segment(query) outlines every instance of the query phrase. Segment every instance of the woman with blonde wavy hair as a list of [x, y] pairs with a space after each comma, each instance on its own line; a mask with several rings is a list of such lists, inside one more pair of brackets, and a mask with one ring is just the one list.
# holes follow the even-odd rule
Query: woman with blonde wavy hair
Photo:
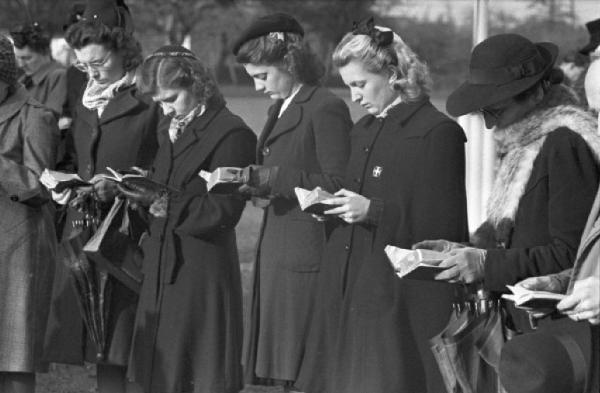
[[332, 205], [325, 213], [335, 226], [324, 252], [317, 297], [320, 301], [312, 322], [306, 351], [296, 386], [309, 393], [341, 393], [444, 392], [444, 385], [427, 340], [443, 329], [450, 315], [454, 289], [446, 283], [398, 279], [384, 252], [386, 245], [408, 248], [417, 241], [432, 237], [446, 236], [463, 242], [468, 236], [464, 179], [464, 133], [456, 123], [433, 107], [428, 97], [431, 81], [427, 67], [401, 39], [390, 30], [374, 26], [372, 18], [354, 26], [353, 31], [345, 36], [334, 51], [333, 58], [343, 80], [350, 89], [352, 100], [365, 108], [368, 114], [358, 121], [351, 132], [351, 153], [342, 189], [324, 203]]

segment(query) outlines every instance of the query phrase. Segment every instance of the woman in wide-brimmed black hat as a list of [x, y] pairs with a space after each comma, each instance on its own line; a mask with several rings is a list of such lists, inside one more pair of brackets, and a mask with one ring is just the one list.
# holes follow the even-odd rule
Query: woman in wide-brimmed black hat
[[[596, 133], [596, 120], [577, 105], [572, 92], [559, 83], [562, 75], [553, 69], [558, 47], [550, 43], [533, 43], [524, 37], [513, 34], [501, 34], [487, 39], [475, 47], [471, 57], [469, 79], [450, 95], [447, 104], [448, 113], [456, 116], [478, 111], [483, 115], [487, 127], [493, 130], [499, 162], [494, 185], [487, 207], [487, 219], [474, 233], [469, 247], [443, 241], [424, 242], [416, 245], [450, 252], [452, 256], [440, 264], [449, 268], [438, 275], [436, 279], [459, 283], [480, 283], [487, 290], [498, 294], [506, 291], [506, 285], [512, 285], [528, 277], [559, 272], [573, 265], [577, 249], [600, 180], [600, 136]], [[510, 313], [517, 331], [529, 331], [530, 327], [525, 313], [511, 308]], [[569, 329], [569, 321], [542, 321], [540, 325], [565, 324], [560, 329]]]

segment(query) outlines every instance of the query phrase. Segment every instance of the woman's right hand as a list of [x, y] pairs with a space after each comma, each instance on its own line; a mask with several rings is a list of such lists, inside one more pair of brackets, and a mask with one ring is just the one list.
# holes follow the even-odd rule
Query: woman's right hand
[[442, 239], [436, 240], [425, 240], [415, 243], [412, 247], [412, 249], [426, 249], [439, 252], [449, 252], [456, 249], [464, 248], [467, 246], [463, 244]]

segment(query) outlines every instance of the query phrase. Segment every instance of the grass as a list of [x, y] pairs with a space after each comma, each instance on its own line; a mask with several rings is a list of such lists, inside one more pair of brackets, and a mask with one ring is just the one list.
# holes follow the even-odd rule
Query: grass
[[[95, 393], [95, 368], [92, 364], [84, 367], [52, 364], [49, 373], [38, 375], [38, 393]], [[256, 243], [260, 229], [260, 222], [262, 218], [262, 210], [254, 207], [249, 202], [236, 229], [242, 277], [243, 294], [246, 300], [251, 288], [253, 262]], [[272, 103], [270, 99], [248, 87], [224, 87], [223, 92], [226, 97], [229, 108], [244, 119], [253, 131], [259, 134], [266, 119], [267, 109]], [[357, 104], [352, 103], [347, 89], [333, 89], [333, 91], [344, 99], [349, 106], [354, 122], [366, 113]], [[242, 393], [278, 393], [283, 391], [279, 388], [272, 388], [249, 386]], [[435, 96], [431, 99], [438, 109], [442, 110], [445, 97]]]

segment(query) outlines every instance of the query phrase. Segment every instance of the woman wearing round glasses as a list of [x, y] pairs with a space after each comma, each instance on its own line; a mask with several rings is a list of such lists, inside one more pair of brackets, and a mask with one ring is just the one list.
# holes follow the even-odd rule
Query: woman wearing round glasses
[[[135, 86], [134, 74], [137, 66], [142, 62], [141, 47], [133, 35], [128, 11], [111, 1], [89, 2], [81, 21], [69, 27], [65, 38], [77, 55], [77, 67], [88, 74], [88, 81], [75, 113], [72, 131], [72, 167], [82, 179], [93, 184], [90, 188], [80, 191], [71, 200], [70, 205], [75, 205], [84, 200], [95, 207], [91, 213], [94, 219], [103, 219], [118, 192], [114, 183], [99, 176], [110, 167], [118, 170], [133, 167], [149, 168], [157, 149], [157, 126], [160, 116], [159, 108], [150, 98], [139, 94]], [[125, 388], [125, 372], [128, 361], [137, 295], [112, 277], [107, 278], [110, 291], [106, 327], [106, 348], [101, 353], [90, 340], [75, 302], [76, 296], [70, 288], [69, 272], [58, 266], [53, 307], [50, 321], [52, 325], [47, 334], [47, 356], [50, 361], [80, 364], [85, 360], [97, 363], [98, 388], [100, 392], [122, 392]], [[93, 225], [85, 225], [79, 212], [69, 207], [63, 237], [63, 250], [75, 243], [85, 243], [93, 231]], [[132, 223], [137, 217], [130, 211]]]

